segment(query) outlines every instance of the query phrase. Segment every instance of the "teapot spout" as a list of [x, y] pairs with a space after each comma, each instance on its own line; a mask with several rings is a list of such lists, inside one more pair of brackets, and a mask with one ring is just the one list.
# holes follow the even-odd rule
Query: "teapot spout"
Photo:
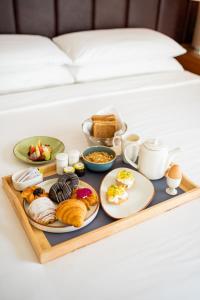
[[166, 169], [167, 170], [172, 162], [173, 162], [173, 159], [181, 152], [181, 148], [179, 147], [178, 147], [170, 151], [169, 152], [168, 159]]

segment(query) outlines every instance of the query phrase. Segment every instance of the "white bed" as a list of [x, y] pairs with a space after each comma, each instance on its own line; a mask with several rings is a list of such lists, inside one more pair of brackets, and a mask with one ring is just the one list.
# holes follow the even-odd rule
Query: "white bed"
[[[200, 261], [199, 257], [200, 249], [200, 199], [169, 212], [161, 216], [70, 254], [45, 265], [38, 264], [35, 255], [27, 238], [6, 196], [1, 187], [0, 234], [0, 294], [2, 300], [19, 299], [76, 299], [130, 299], [130, 295], [135, 299], [200, 299]], [[1, 140], [0, 163], [0, 176], [7, 175], [25, 166], [13, 156], [12, 149], [17, 141], [27, 136], [38, 135], [47, 135], [59, 137], [66, 144], [66, 149], [75, 148], [84, 149], [86, 142], [81, 132], [81, 122], [86, 118], [100, 109], [108, 105], [113, 105], [119, 110], [126, 121], [131, 132], [140, 134], [143, 138], [152, 137], [158, 137], [171, 147], [180, 146], [183, 151], [178, 161], [181, 165], [184, 172], [188, 174], [193, 180], [200, 184], [200, 77], [188, 72], [171, 72], [156, 74], [65, 86], [34, 91], [0, 96], [0, 132]]]

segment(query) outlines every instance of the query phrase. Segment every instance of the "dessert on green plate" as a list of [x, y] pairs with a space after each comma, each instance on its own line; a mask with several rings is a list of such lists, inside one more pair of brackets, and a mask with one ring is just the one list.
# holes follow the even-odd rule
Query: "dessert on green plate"
[[51, 159], [51, 155], [52, 151], [51, 146], [47, 144], [42, 144], [40, 139], [36, 145], [31, 145], [29, 146], [28, 155], [30, 160], [35, 161], [49, 161]]
[[55, 160], [55, 157], [57, 153], [64, 152], [65, 147], [63, 143], [63, 142], [56, 138], [47, 136], [32, 136], [34, 137], [29, 137], [22, 140], [15, 145], [13, 151], [15, 156], [19, 159], [27, 163], [37, 165], [46, 164], [51, 162]]

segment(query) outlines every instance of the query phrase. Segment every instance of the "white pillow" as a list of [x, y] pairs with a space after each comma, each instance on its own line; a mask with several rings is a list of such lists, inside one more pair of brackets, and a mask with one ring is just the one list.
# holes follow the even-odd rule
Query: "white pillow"
[[25, 70], [18, 71], [18, 70], [11, 72], [0, 72], [0, 94], [5, 94], [15, 92], [19, 92], [36, 89], [55, 86], [59, 85], [70, 84], [74, 82], [74, 80], [72, 76], [68, 70], [65, 66], [45, 66], [41, 67], [35, 67], [30, 70], [25, 71]]
[[26, 66], [46, 64], [53, 65], [51, 64], [57, 65], [61, 65], [71, 63], [71, 61], [68, 56], [56, 46], [51, 40], [46, 37], [39, 36], [35, 35], [19, 35], [11, 34], [7, 35], [3, 33], [0, 37], [0, 70], [7, 67]]
[[177, 60], [173, 58], [163, 58], [165, 59], [140, 60], [122, 63], [92, 64], [86, 66], [74, 67], [69, 67], [72, 73], [76, 82], [84, 82], [96, 80], [101, 80], [111, 78], [128, 76], [135, 75], [143, 74], [160, 72], [175, 71], [182, 71], [183, 67], [179, 64]]
[[54, 38], [53, 40], [72, 60], [74, 65], [85, 65], [93, 63], [129, 61], [139, 58], [143, 58], [156, 57], [154, 58], [163, 57], [175, 57], [185, 53], [185, 49], [172, 39], [161, 33], [149, 29], [135, 28], [127, 28], [125, 29], [117, 29], [97, 30], [66, 34]]

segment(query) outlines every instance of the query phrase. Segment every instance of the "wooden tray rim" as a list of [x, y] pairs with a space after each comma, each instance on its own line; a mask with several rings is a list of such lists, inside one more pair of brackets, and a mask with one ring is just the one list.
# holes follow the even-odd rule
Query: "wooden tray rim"
[[[56, 258], [85, 246], [116, 233], [152, 218], [177, 207], [194, 199], [200, 196], [200, 187], [189, 179], [185, 174], [183, 176], [180, 188], [186, 192], [175, 197], [154, 205], [124, 219], [116, 220], [113, 222], [76, 237], [53, 246], [51, 246], [43, 232], [35, 228], [30, 224], [16, 191], [12, 189], [11, 176], [6, 176], [2, 178], [3, 186], [6, 193], [20, 220], [38, 258], [40, 263], [45, 263]], [[50, 176], [55, 174], [55, 163], [37, 168], [43, 173], [44, 176]]]

